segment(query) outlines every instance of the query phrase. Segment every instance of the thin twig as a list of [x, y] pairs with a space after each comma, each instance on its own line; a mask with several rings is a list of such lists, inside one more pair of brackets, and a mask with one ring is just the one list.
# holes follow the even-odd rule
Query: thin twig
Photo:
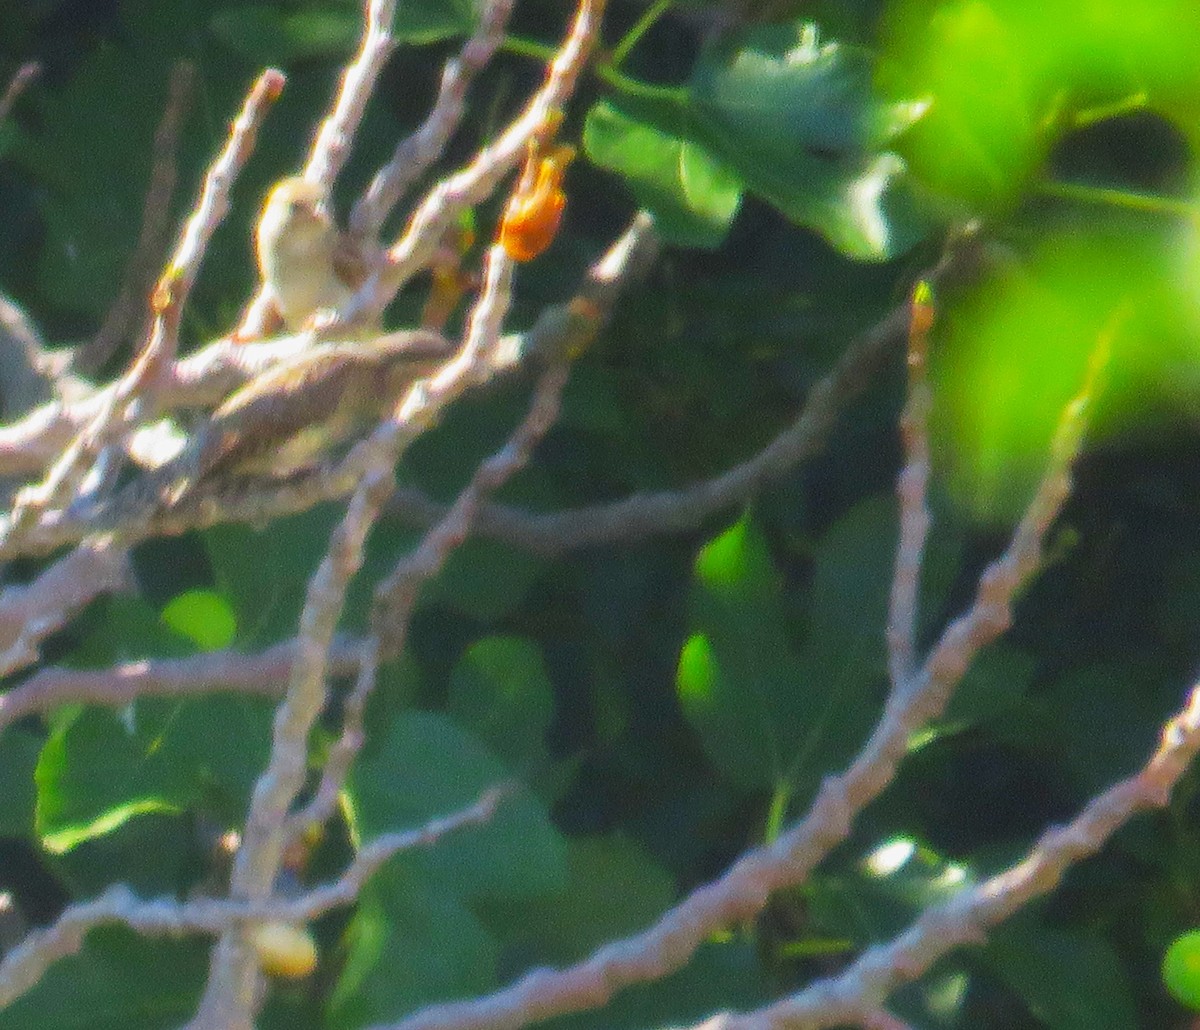
[[442, 237], [464, 209], [487, 198], [522, 159], [529, 141], [542, 131], [551, 112], [562, 108], [570, 96], [598, 38], [605, 0], [580, 0], [575, 18], [549, 69], [545, 82], [518, 117], [494, 143], [482, 149], [467, 168], [440, 181], [417, 208], [401, 238], [388, 252], [386, 265], [372, 273], [343, 312], [339, 312], [335, 325], [368, 321], [380, 315], [401, 287], [414, 275], [425, 268], [436, 253]]
[[[228, 337], [221, 338], [177, 361], [164, 376], [155, 393], [159, 412], [181, 409], [212, 407], [250, 379], [280, 362], [293, 358], [311, 345], [311, 340], [301, 334], [253, 343], [240, 343]], [[0, 428], [0, 475], [43, 472], [82, 429], [93, 422], [106, 407], [113, 403], [119, 384], [110, 384], [68, 402], [54, 401], [42, 405], [18, 421]], [[76, 540], [87, 533], [87, 526], [80, 526]], [[60, 537], [54, 547], [71, 541]]]
[[10, 80], [4, 92], [0, 97], [0, 122], [5, 121], [19, 97], [41, 72], [41, 64], [35, 61], [30, 61], [21, 65]]
[[1093, 798], [1069, 825], [1048, 830], [1022, 862], [937, 906], [926, 909], [908, 931], [890, 942], [870, 948], [839, 976], [813, 984], [798, 994], [746, 1016], [723, 1013], [698, 1025], [696, 1030], [817, 1030], [861, 1021], [863, 1010], [882, 1005], [887, 996], [900, 985], [918, 979], [939, 959], [957, 947], [982, 943], [987, 930], [1058, 886], [1069, 867], [1098, 852], [1112, 834], [1141, 811], [1166, 806], [1176, 783], [1200, 752], [1200, 685], [1192, 687], [1186, 706], [1164, 727], [1160, 747], [1142, 770]]
[[[394, 467], [405, 447], [434, 423], [443, 409], [470, 386], [487, 378], [503, 322], [511, 303], [512, 264], [500, 247], [491, 248], [483, 290], [470, 318], [461, 352], [430, 380], [418, 382], [369, 439], [355, 447], [361, 473], [344, 517], [331, 536], [329, 549], [309, 584], [298, 636], [300, 649], [284, 699], [276, 713], [270, 760], [253, 791], [242, 840], [231, 875], [231, 897], [258, 902], [270, 897], [286, 847], [287, 815], [303, 784], [307, 767], [309, 732], [325, 704], [329, 649], [350, 579], [361, 565], [366, 539], [394, 486]], [[258, 962], [243, 931], [233, 930], [222, 934], [212, 952], [210, 976], [191, 1028], [243, 1028], [252, 1025], [259, 977]]]
[[444, 66], [435, 103], [421, 126], [397, 145], [389, 162], [381, 168], [352, 209], [348, 224], [350, 232], [361, 238], [375, 239], [388, 216], [407, 190], [442, 156], [449, 141], [458, 127], [465, 112], [466, 93], [473, 79], [487, 65], [502, 42], [514, 0], [487, 0], [475, 30], [456, 56]]
[[263, 904], [203, 898], [180, 902], [172, 898], [142, 901], [123, 885], [110, 887], [94, 899], [69, 906], [52, 926], [34, 931], [0, 962], [0, 1010], [31, 989], [55, 962], [78, 951], [87, 933], [100, 926], [119, 924], [148, 937], [179, 936], [189, 933], [219, 934], [240, 923], [251, 921], [281, 921], [299, 925], [355, 901], [365, 883], [383, 863], [401, 852], [433, 846], [453, 831], [489, 822], [506, 791], [502, 787], [488, 790], [478, 800], [454, 813], [431, 820], [417, 829], [386, 834], [367, 843], [337, 880], [316, 887], [296, 897]]
[[[245, 521], [257, 523], [307, 509], [320, 502], [345, 497], [361, 478], [363, 451], [355, 448], [338, 466], [267, 487], [191, 495], [169, 512], [135, 497], [130, 507], [120, 503], [122, 494], [101, 512], [65, 512], [46, 517], [21, 538], [19, 547], [0, 548], [0, 558], [42, 553], [72, 544], [98, 531], [118, 531], [127, 544], [153, 535], [171, 535], [220, 523]], [[581, 352], [603, 326], [620, 292], [648, 266], [657, 252], [659, 242], [651, 221], [641, 214], [589, 272], [579, 295], [567, 304], [550, 308], [527, 332], [502, 338], [486, 375], [492, 376], [515, 369], [525, 362]], [[160, 404], [178, 407], [213, 405], [251, 375], [302, 350], [310, 342], [302, 335], [271, 342], [238, 344], [229, 339], [221, 340], [177, 363], [169, 383], [161, 389]], [[14, 464], [26, 459], [29, 451], [43, 452], [68, 426], [108, 400], [108, 391], [72, 409], [48, 405], [6, 432], [0, 428], [0, 469], [4, 468], [5, 454]], [[446, 513], [442, 509], [429, 523]]]
[[368, 0], [364, 28], [357, 57], [345, 70], [330, 113], [318, 130], [303, 176], [329, 190], [349, 156], [351, 144], [360, 124], [377, 79], [394, 46], [391, 30], [395, 15], [396, 0]]
[[447, 514], [375, 589], [376, 631], [362, 646], [356, 685], [344, 702], [342, 734], [330, 749], [318, 788], [307, 806], [290, 819], [286, 835], [292, 840], [310, 826], [323, 824], [333, 812], [341, 789], [364, 741], [363, 718], [372, 689], [383, 640], [386, 655], [401, 653], [421, 586], [438, 573], [453, 552], [466, 539], [481, 502], [526, 465], [534, 449], [557, 418], [569, 366], [563, 361], [546, 370], [538, 383], [527, 414], [501, 450], [480, 465]]
[[[367, 0], [363, 31], [357, 55], [344, 72], [329, 113], [317, 131], [303, 175], [307, 179], [330, 191], [349, 154], [350, 148], [377, 80], [394, 46], [391, 30], [395, 15], [396, 0]], [[244, 313], [235, 335], [240, 340], [254, 340], [263, 336], [275, 307], [267, 290], [260, 288]]]
[[893, 691], [905, 690], [913, 677], [915, 656], [919, 580], [931, 518], [927, 502], [927, 492], [931, 469], [928, 429], [928, 417], [932, 402], [932, 392], [928, 380], [928, 337], [934, 315], [929, 285], [921, 279], [912, 295], [907, 351], [908, 398], [899, 423], [905, 459], [897, 484], [899, 504], [900, 530], [889, 602], [887, 637], [890, 675]]
[[[30, 584], [9, 586], [0, 591], [0, 675], [7, 676], [37, 662], [40, 657], [39, 645], [45, 638], [63, 627], [71, 617], [99, 595], [125, 589], [129, 582], [128, 558], [124, 549], [102, 542], [77, 547], [44, 570]], [[0, 729], [22, 714], [20, 697], [30, 693], [29, 681], [0, 695]]]

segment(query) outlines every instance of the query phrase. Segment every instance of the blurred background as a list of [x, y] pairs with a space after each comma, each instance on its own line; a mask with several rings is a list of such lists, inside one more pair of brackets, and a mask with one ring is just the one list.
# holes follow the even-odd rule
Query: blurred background
[[[751, 1005], [841, 966], [932, 902], [1005, 866], [1103, 787], [1140, 766], [1195, 674], [1200, 656], [1200, 177], [1200, 7], [1191, 0], [610, 0], [602, 50], [563, 126], [583, 155], [569, 171], [567, 219], [552, 249], [519, 272], [514, 329], [563, 299], [641, 204], [655, 211], [668, 247], [573, 374], [560, 423], [499, 499], [537, 512], [573, 508], [700, 481], [750, 458], [796, 417], [807, 393], [855, 337], [900, 304], [949, 247], [965, 255], [938, 290], [932, 349], [936, 521], [923, 590], [924, 642], [964, 604], [1031, 496], [1056, 422], [1101, 343], [1112, 353], [1076, 488], [1010, 635], [980, 656], [947, 715], [917, 741], [901, 776], [809, 884], [705, 948], [688, 970], [570, 1025], [649, 1027]], [[883, 612], [890, 580], [903, 366], [900, 350], [835, 426], [826, 449], [741, 509], [716, 516], [698, 530], [545, 558], [493, 540], [471, 540], [424, 593], [405, 660], [385, 666], [366, 752], [346, 809], [298, 875], [328, 876], [362, 835], [444, 812], [513, 772], [528, 784], [527, 807], [486, 837], [389, 866], [355, 909], [322, 922], [319, 973], [275, 992], [263, 1026], [359, 1026], [507, 982], [532, 962], [563, 962], [633, 930], [804, 810], [822, 774], [842, 767], [866, 737], [884, 695]], [[78, 347], [100, 379], [128, 360], [152, 280], [252, 78], [268, 64], [289, 75], [207, 256], [183, 326], [187, 348], [228, 331], [255, 286], [250, 232], [269, 183], [298, 169], [361, 29], [354, 0], [17, 0], [0, 5], [0, 83], [31, 59], [41, 71], [0, 124], [0, 291], [21, 307], [51, 348]], [[182, 896], [219, 883], [212, 840], [237, 823], [266, 750], [270, 706], [244, 697], [137, 704], [137, 716], [76, 710], [16, 726], [0, 740], [0, 885], [34, 924], [114, 880]], [[1200, 920], [1200, 846], [1195, 775], [1165, 811], [1138, 820], [1043, 903], [904, 993], [898, 1006], [913, 1027], [1123, 1028], [1190, 1025], [1158, 977], [1163, 949]], [[87, 666], [229, 646], [252, 651], [293, 635], [305, 585], [338, 514], [330, 507], [259, 530], [229, 525], [137, 548], [138, 595], [101, 599], [49, 644], [45, 662]], [[2, 1016], [0, 1027], [173, 1026], [190, 1012], [205, 967], [202, 944], [149, 942], [107, 930]], [[401, 136], [418, 125], [475, 14], [472, 0], [409, 0], [397, 18], [398, 39], [334, 198], [340, 217]], [[453, 168], [499, 131], [538, 83], [568, 14], [561, 0], [518, 0], [504, 49], [472, 88], [468, 116], [440, 171]], [[529, 389], [522, 381], [468, 399], [406, 455], [400, 481], [448, 500], [520, 416]], [[361, 630], [373, 582], [419, 535], [396, 518], [380, 525], [343, 627]], [[153, 244], [136, 258], [160, 120], [169, 105], [180, 125], [158, 139], [174, 179]], [[389, 324], [413, 324], [429, 290], [419, 279], [391, 307]], [[502, 198], [472, 213], [475, 263], [491, 238]], [[135, 299], [97, 342], [125, 283]], [[153, 961], [155, 978], [127, 974]]]

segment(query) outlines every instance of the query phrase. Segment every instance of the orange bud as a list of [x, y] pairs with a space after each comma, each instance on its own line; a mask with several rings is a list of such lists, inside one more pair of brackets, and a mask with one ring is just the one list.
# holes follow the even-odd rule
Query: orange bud
[[532, 186], [527, 189], [518, 188], [507, 205], [500, 227], [498, 241], [511, 259], [520, 262], [526, 262], [534, 259], [546, 250], [554, 240], [560, 225], [566, 198], [561, 186], [565, 170], [576, 154], [572, 147], [563, 145], [556, 147], [547, 155], [538, 159], [536, 177]]

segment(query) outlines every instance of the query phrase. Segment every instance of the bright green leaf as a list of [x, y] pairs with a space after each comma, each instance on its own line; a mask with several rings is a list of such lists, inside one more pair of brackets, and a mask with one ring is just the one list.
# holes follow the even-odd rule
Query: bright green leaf
[[205, 590], [192, 590], [175, 596], [164, 608], [160, 616], [164, 624], [173, 630], [189, 638], [203, 651], [219, 650], [231, 644], [237, 632], [236, 618], [227, 600], [220, 594]]
[[1178, 936], [1171, 944], [1164, 955], [1161, 974], [1163, 982], [1172, 995], [1182, 1004], [1193, 1010], [1200, 1010], [1200, 931], [1193, 930]]
[[728, 674], [720, 665], [720, 653], [715, 650], [709, 638], [701, 634], [692, 634], [681, 649], [676, 679], [676, 689], [685, 717], [699, 736], [706, 752], [718, 767], [735, 782], [747, 789], [766, 789], [777, 781], [782, 771], [781, 747], [765, 694], [774, 684]]
[[45, 846], [52, 851], [65, 851], [92, 837], [112, 831], [136, 815], [153, 812], [176, 812], [204, 802], [215, 805], [218, 813], [231, 819], [241, 814], [255, 777], [265, 762], [268, 747], [271, 708], [266, 700], [250, 697], [212, 697], [186, 701], [146, 699], [116, 712], [106, 709], [87, 709], [57, 725], [42, 751], [37, 768], [37, 827]]

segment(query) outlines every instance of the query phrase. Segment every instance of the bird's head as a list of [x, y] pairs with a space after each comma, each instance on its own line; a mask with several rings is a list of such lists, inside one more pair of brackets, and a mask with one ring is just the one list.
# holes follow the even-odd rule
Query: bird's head
[[305, 242], [322, 238], [330, 232], [331, 221], [326, 211], [327, 193], [319, 185], [300, 177], [288, 177], [276, 184], [270, 192], [264, 205], [258, 228], [260, 246], [302, 246]]

